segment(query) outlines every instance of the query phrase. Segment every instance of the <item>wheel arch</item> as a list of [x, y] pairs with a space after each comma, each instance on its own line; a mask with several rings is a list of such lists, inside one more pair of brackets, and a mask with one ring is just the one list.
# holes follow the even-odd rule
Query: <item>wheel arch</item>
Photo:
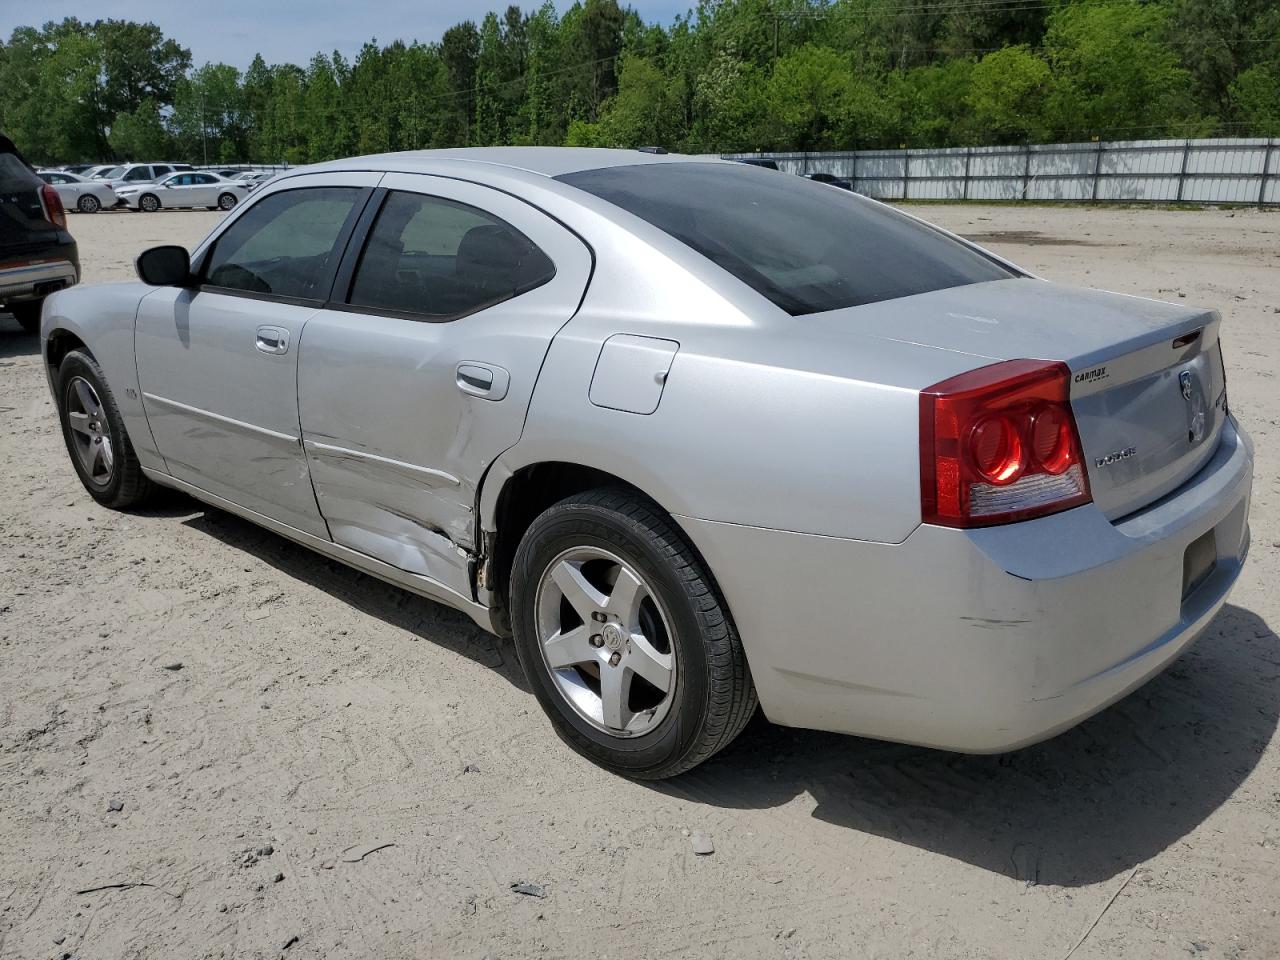
[[495, 624], [503, 634], [509, 633], [507, 594], [515, 552], [533, 520], [546, 509], [565, 498], [593, 489], [608, 487], [624, 489], [648, 501], [664, 513], [681, 532], [711, 579], [726, 610], [728, 606], [711, 567], [680, 516], [642, 483], [597, 466], [568, 460], [547, 459], [514, 465], [504, 464], [501, 459], [485, 475], [480, 490], [478, 510], [478, 541], [485, 559], [476, 585], [489, 596], [479, 598], [493, 609]]

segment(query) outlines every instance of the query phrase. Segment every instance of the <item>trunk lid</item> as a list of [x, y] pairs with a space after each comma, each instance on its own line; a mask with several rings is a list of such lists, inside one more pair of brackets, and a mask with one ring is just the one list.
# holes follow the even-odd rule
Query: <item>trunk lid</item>
[[1136, 511], [1182, 485], [1208, 461], [1217, 447], [1226, 416], [1225, 376], [1218, 336], [1220, 319], [1216, 311], [1027, 279], [1012, 279], [948, 289], [912, 297], [799, 318], [798, 322], [823, 324], [877, 338], [930, 346], [973, 356], [977, 362], [1024, 358], [1065, 361], [1072, 373], [1071, 401], [1083, 447], [1094, 503], [1112, 520]]

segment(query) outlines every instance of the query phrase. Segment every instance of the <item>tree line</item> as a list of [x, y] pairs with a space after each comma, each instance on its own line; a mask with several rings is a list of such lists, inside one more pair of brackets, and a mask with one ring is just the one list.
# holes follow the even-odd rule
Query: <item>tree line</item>
[[551, 2], [532, 12], [515, 7], [449, 28], [437, 42], [366, 42], [353, 59], [319, 52], [304, 66], [253, 59], [246, 71], [220, 62], [193, 67], [190, 51], [149, 23], [76, 20], [19, 28], [0, 47], [0, 127], [37, 162], [164, 158], [203, 162], [303, 163], [362, 153], [466, 145], [523, 144], [618, 146], [660, 145], [680, 151], [817, 150], [1226, 135], [1280, 136], [1280, 3], [1257, 0], [706, 0], [668, 26], [649, 22], [614, 0], [579, 0], [559, 14]]

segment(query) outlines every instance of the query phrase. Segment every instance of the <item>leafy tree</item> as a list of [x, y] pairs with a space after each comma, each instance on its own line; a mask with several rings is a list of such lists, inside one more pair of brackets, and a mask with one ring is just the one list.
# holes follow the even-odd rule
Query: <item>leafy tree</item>
[[1230, 100], [1234, 113], [1246, 127], [1257, 135], [1271, 137], [1280, 136], [1280, 70], [1266, 65], [1255, 65], [1239, 75], [1229, 88]]
[[987, 54], [971, 70], [967, 103], [972, 112], [970, 128], [973, 132], [970, 142], [983, 143], [1038, 142], [1048, 137], [1049, 131], [1044, 119], [1046, 98], [1050, 95], [1053, 79], [1049, 64], [1023, 44]]
[[135, 111], [117, 114], [109, 134], [109, 142], [116, 155], [127, 160], [143, 161], [168, 157], [172, 151], [173, 140], [158, 104], [153, 99], [145, 99]]
[[1106, 5], [1074, 4], [1057, 9], [1050, 17], [1045, 40], [1046, 55], [1057, 80], [1046, 108], [1060, 136], [1074, 138], [1109, 130], [1130, 138], [1143, 138], [1157, 131], [1190, 131], [1186, 122], [1198, 117], [1191, 100], [1192, 82], [1191, 73], [1178, 64], [1177, 55], [1160, 40], [1166, 25], [1166, 13], [1159, 7], [1123, 2]]

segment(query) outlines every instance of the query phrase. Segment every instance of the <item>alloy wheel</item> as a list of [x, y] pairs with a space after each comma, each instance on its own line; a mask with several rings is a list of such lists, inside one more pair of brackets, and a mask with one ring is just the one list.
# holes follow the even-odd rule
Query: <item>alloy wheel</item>
[[538, 638], [543, 660], [561, 694], [578, 714], [594, 727], [614, 737], [634, 737], [648, 732], [661, 723], [671, 708], [677, 684], [677, 661], [670, 621], [655, 593], [631, 564], [614, 554], [598, 547], [578, 546], [562, 552], [546, 568], [539, 583], [536, 601]]
[[67, 396], [67, 415], [72, 434], [74, 452], [86, 475], [97, 485], [106, 485], [111, 481], [114, 465], [114, 453], [109, 422], [102, 404], [92, 384], [82, 377], [74, 377], [69, 385]]
[[157, 198], [149, 194], [144, 196], [139, 200], [139, 205], [141, 209], [147, 212], [154, 212], [158, 210], [160, 205]]

